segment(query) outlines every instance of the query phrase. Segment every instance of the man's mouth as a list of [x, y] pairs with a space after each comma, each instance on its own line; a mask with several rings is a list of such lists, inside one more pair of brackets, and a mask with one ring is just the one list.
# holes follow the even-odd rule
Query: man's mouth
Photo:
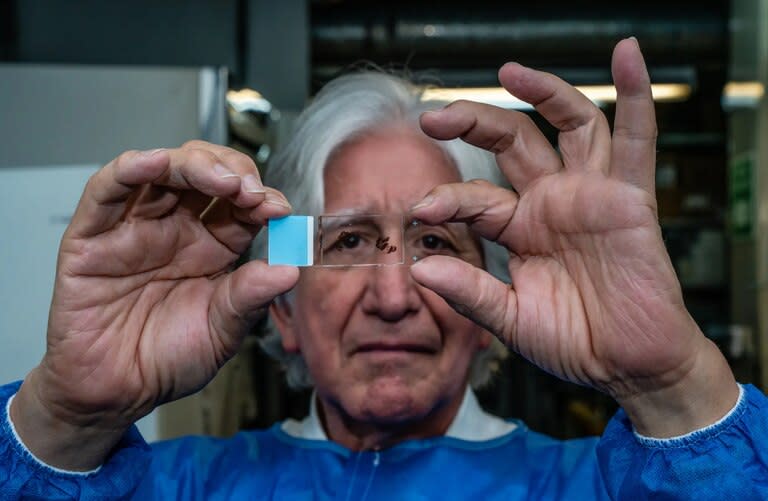
[[424, 345], [409, 343], [382, 343], [367, 343], [360, 346], [354, 351], [357, 353], [393, 352], [391, 353], [403, 352], [419, 354], [432, 354], [436, 353], [436, 349]]

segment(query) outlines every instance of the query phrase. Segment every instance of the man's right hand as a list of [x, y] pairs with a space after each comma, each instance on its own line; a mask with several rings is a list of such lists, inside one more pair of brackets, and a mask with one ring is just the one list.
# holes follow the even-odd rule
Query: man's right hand
[[92, 176], [61, 242], [47, 337], [47, 351], [41, 363], [29, 374], [13, 402], [10, 415], [24, 444], [39, 458], [54, 467], [84, 471], [99, 465], [131, 424], [161, 404], [187, 395], [203, 387], [236, 351], [260, 309], [277, 296], [295, 286], [299, 271], [292, 267], [272, 267], [254, 260], [233, 271], [232, 266], [268, 218], [288, 215], [291, 206], [279, 191], [262, 186], [256, 166], [248, 156], [228, 148], [194, 140], [179, 149], [124, 153]]

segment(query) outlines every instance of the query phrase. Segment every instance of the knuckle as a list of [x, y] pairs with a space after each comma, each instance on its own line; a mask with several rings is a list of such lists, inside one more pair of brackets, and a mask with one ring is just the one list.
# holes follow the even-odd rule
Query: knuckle
[[185, 142], [181, 147], [182, 150], [199, 149], [208, 149], [212, 146], [210, 143], [198, 139], [194, 139]]
[[456, 185], [461, 183], [453, 183], [449, 184], [443, 184], [436, 186], [429, 191], [426, 196], [441, 198], [451, 194], [455, 191]]
[[218, 157], [210, 151], [205, 149], [195, 148], [189, 150], [187, 158], [189, 165], [196, 167], [211, 167], [218, 162]]
[[643, 130], [637, 129], [631, 126], [621, 125], [615, 125], [613, 133], [614, 137], [621, 137], [621, 139], [644, 142], [652, 142], [656, 140], [658, 135], [658, 129], [654, 127], [648, 130]]
[[496, 186], [487, 180], [479, 178], [475, 178], [468, 181], [467, 180], [467, 184], [483, 189], [488, 189]]
[[598, 108], [593, 111], [594, 114], [597, 121], [598, 121], [607, 128], [609, 123], [608, 119], [606, 115], [602, 110]]
[[458, 99], [450, 104], [449, 106], [452, 107], [461, 107], [472, 106], [473, 104], [472, 102], [466, 99]]
[[233, 149], [227, 148], [219, 157], [227, 163], [227, 165], [235, 166], [244, 168], [247, 172], [255, 173], [258, 177], [259, 173], [258, 168], [254, 160], [249, 155]]
[[517, 135], [511, 131], [504, 130], [494, 137], [490, 137], [486, 145], [485, 144], [486, 149], [496, 155], [500, 155], [512, 150], [516, 142]]
[[84, 189], [84, 193], [88, 193], [91, 197], [95, 198], [97, 197], [93, 194], [97, 191], [97, 187], [99, 183], [99, 179], [102, 175], [103, 170], [100, 170], [90, 176], [87, 181]]
[[532, 129], [531, 128], [538, 130], [538, 127], [532, 117], [525, 113], [517, 113], [516, 116], [520, 122], [520, 128]]
[[445, 106], [444, 109], [458, 110], [461, 113], [468, 112], [464, 110], [471, 110], [478, 105], [478, 103], [465, 99], [460, 99], [453, 101]]
[[140, 152], [137, 150], [129, 150], [119, 154], [114, 161], [114, 166], [118, 169], [123, 168], [131, 162], [131, 160], [135, 159]]

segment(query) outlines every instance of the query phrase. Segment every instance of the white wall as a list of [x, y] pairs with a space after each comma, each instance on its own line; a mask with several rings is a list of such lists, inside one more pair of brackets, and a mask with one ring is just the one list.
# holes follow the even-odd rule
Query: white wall
[[[15, 65], [0, 65], [0, 383], [21, 379], [40, 359], [44, 351], [48, 309], [51, 297], [58, 244], [88, 177], [99, 167], [126, 149], [148, 149], [163, 146], [177, 146], [190, 139], [199, 138], [221, 142], [225, 140], [223, 95], [227, 80], [215, 69], [134, 68]], [[157, 436], [156, 416], [152, 414], [138, 424], [146, 438], [153, 441]]]

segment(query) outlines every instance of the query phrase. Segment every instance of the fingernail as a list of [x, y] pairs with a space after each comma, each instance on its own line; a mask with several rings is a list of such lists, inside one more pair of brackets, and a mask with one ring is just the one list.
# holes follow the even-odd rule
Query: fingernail
[[292, 210], [292, 206], [284, 199], [278, 195], [272, 192], [267, 192], [266, 195], [265, 203], [269, 203], [275, 205], [287, 208]]
[[426, 197], [422, 200], [422, 201], [415, 205], [411, 208], [412, 211], [420, 209], [426, 207], [430, 205], [434, 202], [434, 197], [430, 195]]
[[252, 174], [247, 174], [243, 179], [243, 186], [246, 192], [254, 194], [261, 194], [265, 193], [265, 189], [263, 187], [261, 183], [256, 176]]
[[225, 166], [219, 163], [214, 165], [213, 169], [221, 178], [240, 177], [233, 172]]
[[633, 40], [637, 45], [639, 48], [639, 43], [638, 39], [634, 36], [629, 36], [628, 39]]

